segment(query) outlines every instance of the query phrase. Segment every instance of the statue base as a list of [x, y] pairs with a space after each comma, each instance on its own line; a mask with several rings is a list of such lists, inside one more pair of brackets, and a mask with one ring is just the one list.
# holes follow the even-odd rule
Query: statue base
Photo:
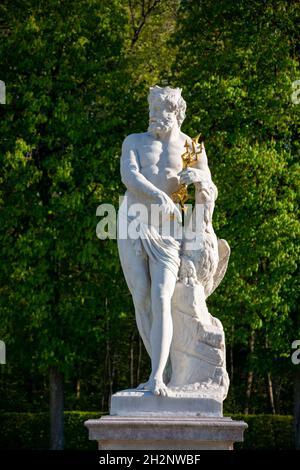
[[89, 439], [98, 441], [98, 450], [233, 450], [233, 443], [243, 441], [243, 434], [248, 424], [241, 421], [234, 421], [230, 418], [217, 418], [181, 417], [151, 416], [146, 417], [138, 416], [133, 417], [117, 416], [106, 416], [96, 420], [88, 420], [85, 424], [89, 431]]
[[212, 417], [222, 417], [223, 402], [221, 394], [211, 392], [187, 391], [178, 390], [174, 389], [169, 389], [169, 396], [165, 397], [157, 396], [153, 395], [150, 391], [132, 389], [121, 391], [113, 395], [111, 399], [110, 415], [127, 416], [167, 416], [172, 415], [179, 416]]
[[248, 425], [241, 421], [234, 421], [230, 418], [222, 418], [222, 399], [216, 394], [208, 393], [196, 391], [179, 391], [175, 389], [169, 391], [171, 396], [166, 397], [154, 396], [151, 392], [142, 390], [127, 390], [116, 393], [112, 396], [110, 414], [97, 420], [88, 420], [85, 424], [89, 431], [89, 439], [98, 441], [98, 449], [103, 450], [201, 450], [209, 449], [232, 450], [234, 442], [243, 441], [243, 434]]

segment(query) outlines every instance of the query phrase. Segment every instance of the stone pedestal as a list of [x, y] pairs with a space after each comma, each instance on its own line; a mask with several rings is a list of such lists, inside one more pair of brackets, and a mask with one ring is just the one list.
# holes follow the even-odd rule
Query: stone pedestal
[[232, 450], [234, 442], [243, 441], [243, 432], [247, 426], [246, 423], [239, 421], [234, 421], [230, 418], [207, 418], [166, 416], [154, 417], [139, 417], [105, 416], [98, 420], [88, 420], [85, 424], [89, 431], [89, 439], [98, 441], [98, 446], [99, 450]]
[[110, 415], [125, 416], [167, 416], [171, 415], [179, 417], [179, 416], [212, 417], [222, 417], [223, 405], [222, 396], [212, 392], [186, 391], [178, 391], [175, 389], [169, 389], [169, 394], [167, 397], [155, 396], [149, 391], [143, 390], [130, 389], [118, 392], [111, 397]]
[[157, 397], [147, 391], [125, 390], [112, 396], [110, 414], [97, 420], [88, 420], [85, 424], [89, 431], [89, 440], [97, 440], [99, 449], [104, 450], [201, 450], [209, 449], [232, 450], [234, 442], [243, 441], [243, 434], [248, 425], [244, 422], [222, 417], [222, 403], [217, 396], [207, 396], [203, 393], [201, 397], [190, 392], [177, 394], [174, 392], [173, 396], [163, 397]]

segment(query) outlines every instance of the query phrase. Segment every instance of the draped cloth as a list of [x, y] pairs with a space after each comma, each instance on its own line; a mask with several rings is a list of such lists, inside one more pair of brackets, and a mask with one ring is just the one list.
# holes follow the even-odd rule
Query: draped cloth
[[[166, 235], [159, 233], [159, 228], [146, 223], [137, 218], [136, 219], [128, 215], [126, 211], [124, 210], [126, 206], [122, 204], [118, 213], [119, 225], [123, 224], [123, 234], [127, 232], [127, 237], [130, 238], [135, 250], [137, 256], [148, 257], [151, 261], [160, 265], [170, 270], [174, 275], [177, 278], [180, 262], [180, 242], [170, 235]], [[127, 231], [129, 223], [135, 228], [135, 237], [131, 238]]]
[[159, 233], [154, 226], [148, 226], [144, 223], [140, 223], [140, 233], [141, 235], [138, 239], [149, 258], [156, 263], [160, 264], [164, 266], [172, 272], [177, 279], [178, 270], [180, 265], [179, 249], [180, 251], [180, 243], [171, 236], [164, 236]]

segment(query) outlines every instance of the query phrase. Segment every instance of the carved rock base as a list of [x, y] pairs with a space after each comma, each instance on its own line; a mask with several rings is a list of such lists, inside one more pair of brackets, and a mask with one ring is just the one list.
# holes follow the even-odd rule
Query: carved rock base
[[230, 418], [209, 418], [185, 417], [168, 417], [164, 416], [148, 417], [140, 417], [106, 416], [96, 420], [89, 420], [84, 424], [89, 430], [89, 439], [98, 441], [98, 450], [196, 450], [232, 450], [234, 442], [243, 441], [243, 434], [248, 424], [241, 421], [234, 421]]

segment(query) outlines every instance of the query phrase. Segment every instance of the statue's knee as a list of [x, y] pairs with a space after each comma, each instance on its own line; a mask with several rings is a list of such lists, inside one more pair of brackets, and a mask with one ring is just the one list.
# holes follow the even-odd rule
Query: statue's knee
[[156, 303], [161, 304], [167, 303], [168, 304], [171, 300], [170, 290], [165, 287], [161, 288], [158, 288], [153, 290], [152, 293], [152, 301]]

